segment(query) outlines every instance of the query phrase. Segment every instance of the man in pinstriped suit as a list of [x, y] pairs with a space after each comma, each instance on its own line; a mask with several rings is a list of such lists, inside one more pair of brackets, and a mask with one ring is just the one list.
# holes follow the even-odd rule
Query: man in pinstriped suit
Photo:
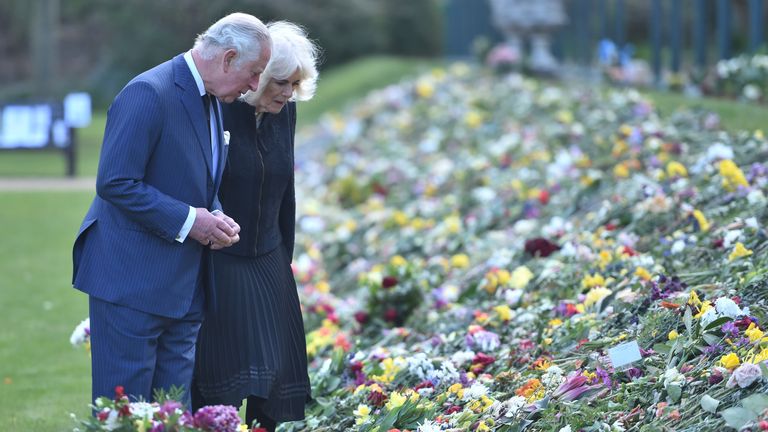
[[239, 225], [221, 212], [216, 196], [227, 153], [217, 99], [230, 103], [242, 93], [255, 89], [271, 54], [271, 41], [265, 24], [251, 15], [236, 13], [222, 18], [198, 37], [192, 49], [137, 76], [126, 85], [109, 108], [97, 178], [97, 194], [83, 222], [73, 248], [73, 286], [89, 295], [92, 347], [92, 397], [113, 396], [115, 387], [121, 385], [130, 396], [150, 400], [154, 390], [183, 386], [188, 406], [196, 339], [206, 302], [211, 303], [207, 248], [224, 248], [238, 241]]

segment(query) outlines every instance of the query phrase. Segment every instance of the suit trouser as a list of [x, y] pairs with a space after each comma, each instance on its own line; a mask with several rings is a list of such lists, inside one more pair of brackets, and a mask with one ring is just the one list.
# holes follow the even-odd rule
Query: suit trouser
[[92, 396], [94, 400], [102, 395], [113, 399], [116, 386], [123, 386], [125, 393], [133, 400], [141, 399], [151, 401], [155, 389], [169, 390], [171, 386], [184, 387], [185, 393], [181, 402], [190, 407], [190, 387], [194, 367], [196, 338], [202, 321], [202, 293], [198, 292], [190, 310], [185, 316], [179, 319], [158, 316], [101, 300], [91, 296], [89, 300], [91, 332], [92, 378]]

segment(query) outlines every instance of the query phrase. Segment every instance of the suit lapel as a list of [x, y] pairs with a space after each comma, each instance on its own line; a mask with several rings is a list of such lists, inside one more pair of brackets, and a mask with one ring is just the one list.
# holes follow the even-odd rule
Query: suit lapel
[[208, 174], [213, 180], [212, 169], [212, 155], [209, 132], [206, 123], [206, 117], [201, 98], [196, 84], [191, 72], [182, 55], [177, 55], [173, 60], [174, 78], [179, 96], [192, 125], [198, 140], [198, 143], [204, 156]]

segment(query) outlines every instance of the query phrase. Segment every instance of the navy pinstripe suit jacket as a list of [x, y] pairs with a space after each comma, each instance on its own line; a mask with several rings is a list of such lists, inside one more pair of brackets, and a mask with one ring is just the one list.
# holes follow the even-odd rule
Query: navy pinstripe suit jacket
[[187, 217], [190, 206], [213, 208], [227, 150], [219, 125], [219, 141], [222, 145], [217, 173], [211, 173], [211, 148], [204, 107], [196, 83], [182, 55], [177, 56], [137, 76], [124, 87], [109, 108], [97, 178], [97, 194], [80, 228], [73, 250], [73, 286], [94, 297], [150, 313], [173, 318], [182, 317], [189, 310], [198, 280], [204, 248], [190, 237], [180, 244], [175, 239]]

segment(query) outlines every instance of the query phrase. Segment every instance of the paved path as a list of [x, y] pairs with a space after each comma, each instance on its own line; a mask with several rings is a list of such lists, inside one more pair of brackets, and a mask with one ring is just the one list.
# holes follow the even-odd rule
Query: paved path
[[6, 178], [0, 177], [0, 191], [90, 191], [95, 190], [95, 177], [73, 178], [57, 178], [53, 177], [49, 178]]

